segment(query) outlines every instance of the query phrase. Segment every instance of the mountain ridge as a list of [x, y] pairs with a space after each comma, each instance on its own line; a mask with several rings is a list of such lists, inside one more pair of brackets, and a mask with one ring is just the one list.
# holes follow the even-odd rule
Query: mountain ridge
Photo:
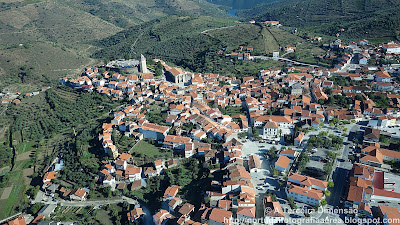
[[[329, 35], [335, 35], [339, 29], [344, 28], [352, 32], [344, 32], [341, 36], [348, 39], [365, 37], [368, 38], [376, 38], [380, 36], [388, 37], [398, 39], [396, 31], [400, 30], [400, 21], [399, 23], [400, 13], [399, 9], [400, 0], [362, 0], [351, 0], [347, 1], [337, 0], [283, 0], [278, 2], [274, 2], [258, 6], [248, 10], [241, 10], [237, 12], [238, 15], [248, 19], [255, 19], [260, 21], [267, 20], [278, 20], [283, 24], [289, 26], [303, 28]], [[374, 33], [374, 28], [380, 31]], [[360, 25], [363, 29], [358, 29]]]
[[[98, 40], [102, 40], [128, 28], [151, 21], [159, 20], [170, 15], [206, 15], [218, 18], [229, 18], [225, 11], [204, 0], [113, 0], [109, 1], [103, 0], [13, 0], [0, 3], [0, 89], [12, 87], [12, 91], [20, 91], [17, 86], [25, 86], [33, 80], [35, 85], [25, 91], [33, 91], [37, 89], [37, 85], [48, 85], [47, 79], [54, 83], [61, 77], [74, 73], [80, 68], [87, 66], [91, 63], [99, 62], [89, 56], [94, 52], [100, 49], [92, 43]], [[19, 68], [29, 66], [32, 77], [23, 81], [18, 81]], [[59, 57], [47, 57], [46, 55], [63, 56], [67, 60], [63, 60]], [[33, 49], [44, 49], [35, 53]], [[71, 65], [80, 65], [75, 67], [71, 68]]]

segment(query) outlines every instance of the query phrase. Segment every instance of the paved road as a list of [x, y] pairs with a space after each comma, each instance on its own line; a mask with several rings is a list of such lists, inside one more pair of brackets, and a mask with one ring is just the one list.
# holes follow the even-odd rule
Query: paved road
[[349, 154], [352, 150], [352, 145], [349, 141], [349, 136], [351, 140], [353, 138], [353, 134], [359, 130], [359, 125], [351, 124], [346, 126], [348, 130], [351, 135], [343, 138], [344, 142], [348, 144], [343, 147], [340, 151], [341, 156], [338, 157], [340, 161], [336, 160], [332, 176], [333, 181], [335, 186], [331, 191], [331, 195], [328, 199], [328, 204], [334, 206], [338, 206], [340, 202], [340, 198], [345, 194], [343, 192], [347, 183], [347, 177], [349, 173], [352, 168], [352, 163], [348, 161]]
[[304, 63], [292, 60], [286, 58], [282, 58], [280, 57], [276, 58], [264, 56], [254, 56], [255, 59], [267, 60], [276, 59], [284, 61], [295, 64], [303, 66], [318, 67], [319, 67], [319, 66], [311, 64]]
[[126, 201], [127, 202], [130, 204], [138, 204], [136, 203], [138, 202], [133, 199], [127, 197], [123, 197], [121, 198], [109, 199], [105, 200], [101, 200], [85, 201], [81, 202], [65, 201], [60, 201], [61, 206], [69, 206], [80, 207], [95, 206], [112, 204], [116, 204], [121, 203]]
[[236, 26], [238, 25], [232, 25], [230, 26], [222, 27], [210, 29], [205, 30], [200, 33], [203, 34], [204, 34], [210, 31], [218, 30], [222, 29], [231, 28]]
[[121, 203], [126, 201], [130, 204], [137, 204], [137, 201], [133, 199], [123, 196], [122, 197], [118, 197], [110, 199], [99, 200], [95, 200], [81, 201], [83, 202], [77, 201], [71, 201], [61, 200], [55, 201], [49, 200], [45, 201], [45, 200], [37, 201], [35, 202], [40, 202], [46, 204], [59, 204], [62, 206], [82, 207], [95, 206], [105, 205], [112, 204], [116, 204]]
[[[266, 152], [273, 146], [275, 146], [278, 150], [282, 145], [274, 145], [269, 144], [265, 143], [260, 143], [256, 141], [248, 141], [244, 143], [242, 151], [242, 157], [247, 161], [249, 156], [253, 154], [259, 157], [261, 161], [261, 169], [255, 172], [251, 172], [252, 183], [256, 194], [256, 218], [262, 218], [264, 215], [264, 207], [263, 202], [264, 194], [269, 191], [276, 195], [281, 204], [286, 204], [286, 195], [283, 189], [278, 191], [279, 185], [278, 180], [272, 176], [273, 167], [272, 169], [273, 164], [269, 160], [264, 157], [264, 152]], [[260, 190], [256, 188], [265, 183], [269, 183], [269, 187]], [[263, 178], [264, 180], [259, 180]]]

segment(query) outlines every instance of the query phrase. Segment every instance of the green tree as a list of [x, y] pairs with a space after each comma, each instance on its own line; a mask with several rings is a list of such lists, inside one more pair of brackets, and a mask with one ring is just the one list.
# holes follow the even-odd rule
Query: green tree
[[30, 211], [32, 214], [37, 214], [41, 208], [42, 208], [44, 204], [42, 203], [35, 203], [35, 204], [31, 206]]
[[38, 192], [40, 187], [38, 186], [33, 186], [35, 187], [30, 187], [26, 192], [26, 193], [30, 198], [34, 199], [36, 196]]
[[332, 121], [333, 124], [335, 125], [339, 124], [340, 120], [336, 118], [333, 118]]
[[269, 196], [271, 199], [271, 201], [276, 202], [274, 201], [278, 201], [278, 200], [275, 194], [274, 194], [269, 191], [263, 195], [265, 196]]
[[252, 129], [253, 135], [255, 138], [259, 137], [259, 133], [258, 129], [254, 128]]
[[329, 197], [331, 194], [332, 193], [328, 190], [327, 190], [325, 191], [324, 192], [325, 196]]
[[128, 202], [124, 201], [123, 204], [122, 204], [124, 209], [129, 210], [130, 206], [130, 204]]
[[105, 190], [107, 194], [107, 198], [111, 198], [113, 195], [112, 191], [110, 187], [107, 187]]
[[107, 65], [109, 62], [110, 61], [108, 57], [105, 57], [103, 60], [104, 65]]
[[273, 171], [273, 176], [276, 177], [279, 175], [279, 171], [275, 169]]
[[310, 158], [306, 153], [302, 152], [299, 157], [298, 160], [298, 169], [300, 172], [305, 169], [307, 164], [310, 160]]
[[277, 154], [276, 151], [277, 153], [277, 148], [274, 146], [273, 146], [269, 149], [268, 153], [267, 153], [270, 159], [271, 160], [272, 160], [276, 158], [277, 158]]
[[247, 135], [247, 133], [246, 132], [242, 132], [237, 135], [241, 138], [245, 138]]
[[291, 196], [287, 198], [289, 206], [293, 209], [297, 209], [297, 206], [295, 202], [294, 201], [293, 196], [292, 198]]
[[159, 77], [163, 75], [163, 74], [162, 70], [156, 69], [155, 72], [156, 77]]
[[325, 199], [322, 199], [320, 203], [322, 207], [323, 206], [326, 206], [327, 202]]

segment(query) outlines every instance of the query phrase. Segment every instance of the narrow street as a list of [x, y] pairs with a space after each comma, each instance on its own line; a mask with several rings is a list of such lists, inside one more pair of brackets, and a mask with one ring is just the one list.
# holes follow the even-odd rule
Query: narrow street
[[35, 200], [30, 203], [32, 204], [36, 203], [53, 204], [59, 204], [62, 206], [82, 207], [95, 206], [105, 205], [112, 204], [116, 204], [124, 202], [128, 202], [130, 204], [135, 204], [139, 203], [135, 200], [124, 196], [120, 197], [116, 197], [108, 199], [95, 200], [79, 201], [75, 201], [59, 200], [55, 201], [50, 197], [46, 196], [43, 191], [39, 191]]

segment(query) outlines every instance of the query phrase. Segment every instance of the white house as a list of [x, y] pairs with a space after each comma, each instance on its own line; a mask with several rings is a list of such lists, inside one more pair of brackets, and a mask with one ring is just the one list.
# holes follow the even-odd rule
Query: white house
[[163, 140], [166, 136], [169, 130], [169, 127], [158, 125], [149, 123], [145, 123], [140, 127], [139, 131], [144, 134], [144, 138], [151, 138], [157, 140]]
[[385, 44], [383, 45], [383, 49], [386, 50], [387, 53], [392, 54], [400, 54], [400, 46], [399, 44], [391, 43], [389, 44]]
[[137, 167], [132, 165], [128, 165], [126, 168], [125, 173], [125, 178], [130, 180], [128, 181], [132, 182], [138, 180], [142, 179], [141, 178], [142, 171], [142, 167]]
[[288, 156], [280, 155], [278, 159], [275, 164], [275, 169], [281, 172], [281, 173], [285, 173], [289, 170], [290, 166], [290, 162], [291, 162], [290, 158], [286, 157]]
[[296, 201], [302, 202], [310, 205], [314, 205], [319, 204], [324, 197], [324, 191], [326, 191], [328, 186], [328, 182], [319, 180], [314, 178], [294, 173], [290, 173], [288, 177], [288, 181], [286, 191], [287, 196], [291, 196]]
[[390, 74], [387, 72], [381, 71], [379, 71], [375, 73], [375, 81], [378, 82], [383, 82], [387, 83], [392, 81]]
[[277, 123], [273, 122], [267, 122], [263, 128], [263, 137], [264, 139], [273, 138], [278, 136], [278, 132], [279, 126]]

